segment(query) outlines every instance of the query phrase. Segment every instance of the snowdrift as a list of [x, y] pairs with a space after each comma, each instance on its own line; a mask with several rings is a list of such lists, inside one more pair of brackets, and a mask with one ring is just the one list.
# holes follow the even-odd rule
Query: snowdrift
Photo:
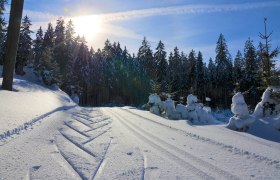
[[[27, 127], [33, 123], [54, 112], [72, 107], [76, 105], [66, 93], [57, 88], [53, 88], [51, 89], [32, 82], [38, 81], [31, 71], [27, 71], [27, 75], [19, 79], [16, 75], [14, 79], [13, 92], [2, 90], [0, 88], [0, 139], [1, 139], [15, 133], [17, 133], [21, 130]], [[0, 78], [0, 86], [2, 86], [2, 78]], [[2, 75], [2, 68], [0, 65], [0, 72]]]

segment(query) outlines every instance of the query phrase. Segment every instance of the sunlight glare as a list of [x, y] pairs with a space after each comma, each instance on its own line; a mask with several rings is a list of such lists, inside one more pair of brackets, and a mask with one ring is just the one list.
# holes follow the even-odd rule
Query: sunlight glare
[[101, 18], [97, 15], [93, 15], [89, 16], [82, 16], [74, 18], [73, 21], [75, 28], [76, 35], [77, 34], [81, 36], [85, 36], [87, 39], [96, 37], [96, 35], [102, 31], [102, 23]]

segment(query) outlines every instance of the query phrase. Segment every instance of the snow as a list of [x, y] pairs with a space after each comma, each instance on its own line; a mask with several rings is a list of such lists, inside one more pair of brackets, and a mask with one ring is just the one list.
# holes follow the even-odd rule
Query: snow
[[[96, 108], [86, 107], [79, 107], [63, 92], [56, 87], [48, 88], [35, 83], [37, 79], [30, 75], [34, 79], [31, 82], [24, 78], [14, 80], [14, 87], [15, 91], [11, 92], [0, 90], [0, 122], [4, 132], [19, 127], [23, 127], [19, 133], [9, 134], [9, 137], [1, 135], [0, 144], [0, 179], [147, 179], [280, 179], [280, 131], [271, 128], [273, 124], [279, 126], [280, 116], [260, 118], [251, 125], [247, 133], [228, 130], [224, 125], [211, 122], [211, 108], [198, 103], [195, 96], [191, 95], [187, 106], [177, 105], [170, 98], [164, 103], [167, 110], [172, 111], [171, 115], [186, 113], [187, 118], [196, 117], [196, 121], [209, 123], [188, 124], [185, 120], [173, 121], [151, 113], [131, 107]], [[246, 103], [239, 93], [233, 100], [235, 105], [245, 107]], [[247, 118], [251, 115], [246, 116], [246, 110], [235, 107], [235, 117]], [[159, 106], [163, 103], [154, 97], [150, 100]]]
[[[66, 93], [58, 89], [53, 90], [34, 83], [28, 81], [23, 78], [19, 79], [15, 77], [13, 87], [14, 91], [10, 91], [0, 90], [0, 132], [1, 138], [11, 134], [16, 133], [30, 124], [43, 117], [53, 112], [64, 109], [75, 105]], [[25, 78], [29, 79], [34, 82], [36, 81], [36, 77], [27, 71], [27, 74]], [[0, 87], [2, 84], [2, 78], [0, 78]]]
[[196, 103], [197, 103], [198, 100], [197, 97], [191, 94], [187, 96], [187, 104], [190, 105]]
[[233, 96], [232, 101], [231, 110], [234, 114], [234, 116], [230, 118], [229, 122], [227, 126], [229, 129], [236, 130], [247, 131], [251, 123], [252, 124], [255, 120], [255, 118], [251, 116], [249, 116], [249, 112], [248, 107], [244, 99], [243, 95], [239, 92]]

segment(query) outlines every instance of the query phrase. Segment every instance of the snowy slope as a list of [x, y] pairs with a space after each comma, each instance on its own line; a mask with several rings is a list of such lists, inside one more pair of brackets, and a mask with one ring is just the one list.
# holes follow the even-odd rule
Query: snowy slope
[[[66, 93], [58, 89], [53, 90], [38, 84], [32, 83], [37, 81], [38, 82], [37, 78], [33, 75], [30, 69], [25, 77], [15, 77], [13, 86], [14, 90], [13, 92], [2, 90], [0, 90], [0, 138], [13, 134], [33, 123], [37, 120], [55, 111], [61, 110], [64, 108], [69, 107], [75, 105]], [[0, 87], [2, 83], [2, 78], [0, 78]], [[0, 74], [3, 68], [0, 65]]]
[[171, 121], [152, 114], [146, 111], [128, 108], [83, 108], [78, 107], [65, 111], [61, 111], [53, 114], [39, 125], [0, 147], [0, 179], [79, 179], [197, 179], [280, 179], [280, 144], [262, 139], [248, 134], [229, 130], [219, 125], [197, 126], [192, 126], [183, 121]]

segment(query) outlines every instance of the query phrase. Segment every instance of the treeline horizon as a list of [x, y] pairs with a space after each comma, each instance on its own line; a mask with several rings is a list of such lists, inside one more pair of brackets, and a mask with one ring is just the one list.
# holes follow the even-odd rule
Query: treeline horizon
[[[260, 100], [261, 94], [267, 86], [279, 86], [279, 71], [276, 71], [273, 59], [279, 54], [278, 48], [271, 50], [270, 37], [266, 32], [260, 35], [260, 41], [256, 49], [251, 38], [246, 40], [243, 51], [238, 50], [234, 59], [229, 52], [224, 34], [219, 35], [216, 45], [216, 56], [214, 60], [210, 57], [208, 65], [204, 61], [202, 52], [193, 50], [187, 53], [179, 50], [176, 46], [173, 51], [167, 54], [164, 43], [160, 40], [154, 52], [145, 36], [136, 55], [129, 53], [126, 47], [122, 48], [119, 42], [111, 42], [107, 40], [104, 44], [104, 48], [95, 50], [88, 47], [85, 38], [75, 35], [75, 28], [72, 21], [65, 22], [63, 18], [57, 19], [55, 27], [49, 22], [47, 29], [44, 33], [41, 27], [37, 30], [35, 39], [30, 38], [32, 33], [30, 29], [31, 21], [26, 15], [22, 21], [15, 72], [20, 75], [24, 75], [23, 67], [30, 63], [34, 64], [34, 73], [47, 85], [57, 84], [61, 89], [70, 95], [78, 94], [80, 98], [80, 105], [87, 106], [98, 106], [107, 104], [118, 105], [140, 105], [146, 103], [150, 93], [157, 93], [164, 99], [168, 93], [178, 103], [185, 104], [187, 95], [192, 94], [198, 96], [199, 100], [204, 103], [206, 97], [211, 98], [210, 106], [228, 108], [231, 103], [231, 98], [234, 92], [241, 91], [245, 95], [245, 99], [250, 106], [255, 106]], [[2, 64], [5, 51], [5, 22], [1, 16], [0, 27], [0, 37], [3, 41], [0, 45], [0, 64]]]

